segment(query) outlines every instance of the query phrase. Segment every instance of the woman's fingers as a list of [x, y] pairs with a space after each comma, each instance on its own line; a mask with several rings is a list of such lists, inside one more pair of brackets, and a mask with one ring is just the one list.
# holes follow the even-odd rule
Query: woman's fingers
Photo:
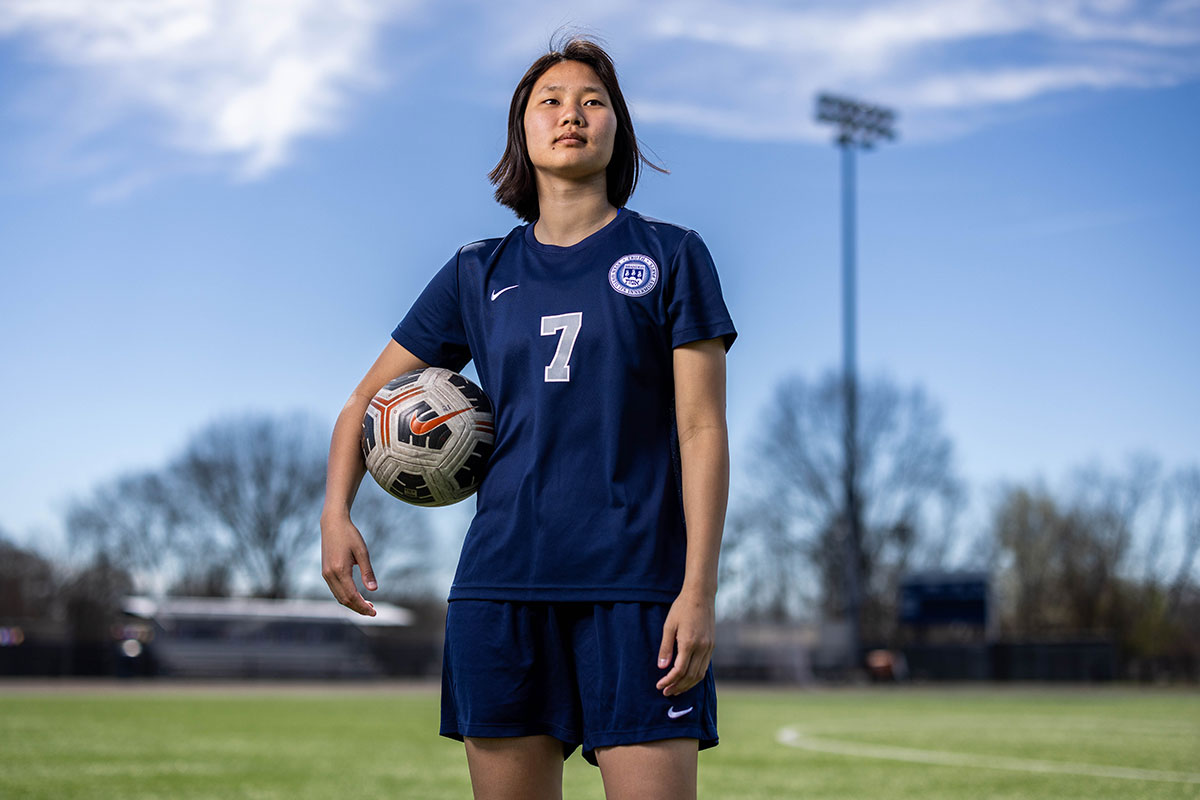
[[706, 607], [684, 599], [682, 594], [671, 607], [663, 624], [663, 635], [658, 654], [658, 667], [665, 670], [674, 654], [674, 663], [670, 671], [658, 680], [655, 687], [666, 696], [681, 694], [699, 683], [706, 675], [715, 643], [712, 631], [711, 606]]
[[681, 645], [674, 664], [670, 672], [655, 685], [658, 689], [662, 690], [665, 696], [670, 696], [686, 690], [686, 688], [681, 688], [681, 681], [686, 677], [688, 665], [690, 661], [690, 652]]
[[698, 684], [705, 677], [712, 653], [712, 646], [705, 648], [689, 642], [679, 642], [678, 653], [673, 669], [657, 683], [656, 687], [664, 692], [664, 696], [671, 696], [683, 693]]
[[377, 589], [377, 583], [371, 566], [369, 554], [364, 542], [361, 548], [355, 551], [355, 557], [359, 567], [364, 586], [369, 590], [374, 591]]
[[348, 566], [343, 570], [337, 573], [333, 581], [327, 580], [336, 599], [342, 604], [363, 615], [372, 616], [376, 614], [374, 606], [362, 596], [354, 582], [352, 575], [352, 568]]
[[353, 578], [353, 566], [357, 562], [369, 589], [376, 584], [370, 564], [369, 554], [360, 536], [358, 545], [338, 545], [339, 539], [335, 536], [327, 541], [326, 558], [322, 574], [333, 595], [338, 602], [362, 615], [375, 616], [376, 612], [373, 605], [362, 596]]

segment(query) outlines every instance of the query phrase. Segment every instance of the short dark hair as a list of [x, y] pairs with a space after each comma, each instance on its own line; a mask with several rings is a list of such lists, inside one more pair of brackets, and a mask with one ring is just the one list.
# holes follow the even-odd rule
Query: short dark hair
[[551, 43], [550, 50], [531, 65], [516, 87], [510, 104], [506, 149], [500, 161], [489, 174], [490, 182], [496, 186], [495, 197], [498, 202], [510, 208], [524, 221], [533, 222], [540, 216], [536, 182], [525, 136], [524, 114], [534, 84], [551, 66], [566, 61], [576, 61], [590, 66], [596, 73], [609, 95], [617, 121], [612, 158], [606, 172], [608, 201], [616, 208], [623, 207], [636, 186], [643, 162], [653, 169], [666, 173], [665, 169], [649, 161], [640, 152], [627, 105], [620, 89], [614, 65], [609, 55], [600, 45], [584, 37], [573, 36], [560, 46]]

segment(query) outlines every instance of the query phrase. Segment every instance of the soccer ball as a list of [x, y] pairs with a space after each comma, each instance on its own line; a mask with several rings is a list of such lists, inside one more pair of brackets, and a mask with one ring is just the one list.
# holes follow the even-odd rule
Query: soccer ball
[[382, 488], [399, 499], [420, 506], [444, 506], [466, 499], [478, 489], [494, 446], [494, 417], [490, 401], [480, 388], [462, 375], [443, 368], [429, 367], [408, 372], [394, 379], [381, 389], [371, 401], [363, 420], [361, 443], [367, 469]]

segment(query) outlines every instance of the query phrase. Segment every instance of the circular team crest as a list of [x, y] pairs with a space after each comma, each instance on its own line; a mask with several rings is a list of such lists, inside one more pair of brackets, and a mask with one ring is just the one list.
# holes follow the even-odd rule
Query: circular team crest
[[657, 285], [658, 275], [658, 267], [653, 259], [644, 254], [631, 254], [622, 257], [613, 264], [609, 273], [609, 283], [615, 291], [631, 297], [640, 297], [650, 292]]

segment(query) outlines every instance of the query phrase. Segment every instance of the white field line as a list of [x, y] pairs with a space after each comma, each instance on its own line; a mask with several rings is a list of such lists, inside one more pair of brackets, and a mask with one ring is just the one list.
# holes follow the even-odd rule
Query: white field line
[[969, 754], [843, 741], [814, 737], [801, 732], [796, 726], [786, 726], [777, 731], [776, 740], [782, 745], [823, 753], [950, 766], [985, 768], [1040, 773], [1050, 773], [1109, 778], [1200, 784], [1200, 773], [1177, 772], [1079, 763], [1046, 761], [1011, 757]]

